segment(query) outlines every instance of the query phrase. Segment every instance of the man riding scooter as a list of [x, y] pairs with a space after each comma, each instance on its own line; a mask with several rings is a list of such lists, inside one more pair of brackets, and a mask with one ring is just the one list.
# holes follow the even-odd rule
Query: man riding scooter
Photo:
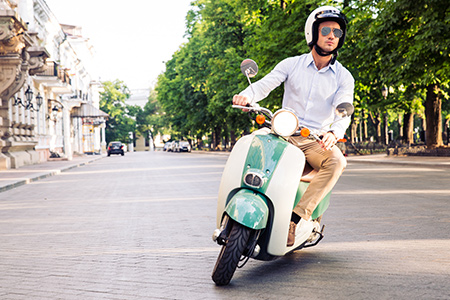
[[307, 43], [311, 50], [308, 54], [287, 58], [282, 61], [267, 75], [239, 94], [233, 97], [233, 104], [242, 106], [260, 101], [268, 96], [270, 92], [284, 82], [283, 108], [289, 108], [294, 110], [301, 123], [319, 131], [327, 124], [333, 123], [326, 130], [320, 143], [301, 136], [290, 136], [289, 142], [301, 149], [304, 153], [307, 161], [318, 173], [311, 182], [298, 204], [293, 209], [287, 242], [287, 246], [292, 246], [295, 241], [295, 236], [311, 231], [313, 227], [311, 215], [318, 204], [333, 188], [346, 166], [346, 160], [341, 151], [335, 145], [338, 140], [343, 137], [350, 121], [332, 123], [336, 117], [334, 111], [340, 103], [353, 103], [354, 80], [350, 72], [337, 61], [338, 50], [343, 46], [346, 33], [347, 22], [344, 15], [336, 8], [329, 6], [324, 6], [316, 9], [309, 16], [305, 25], [305, 35]]

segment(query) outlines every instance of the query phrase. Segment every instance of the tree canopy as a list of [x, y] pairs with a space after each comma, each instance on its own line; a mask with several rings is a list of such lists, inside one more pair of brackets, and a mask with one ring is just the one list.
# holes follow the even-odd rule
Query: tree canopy
[[100, 93], [100, 109], [109, 115], [109, 119], [106, 123], [106, 142], [116, 141], [129, 142], [129, 132], [134, 132], [137, 123], [133, 117], [137, 111], [131, 106], [127, 105], [125, 101], [131, 96], [128, 88], [120, 79], [113, 82], [109, 81], [103, 82], [104, 91]]
[[[183, 137], [200, 141], [207, 135], [214, 147], [222, 143], [226, 144], [250, 129], [254, 125], [244, 112], [231, 108], [232, 96], [245, 88], [248, 83], [238, 67], [244, 58], [252, 58], [259, 64], [260, 71], [255, 80], [267, 74], [280, 61], [291, 56], [300, 55], [309, 51], [304, 38], [304, 24], [310, 12], [322, 5], [332, 5], [341, 9], [347, 16], [349, 23], [345, 45], [339, 52], [338, 60], [349, 69], [355, 78], [355, 109], [351, 135], [357, 135], [356, 126], [367, 131], [360, 139], [373, 135], [380, 141], [387, 138], [387, 128], [401, 122], [404, 127], [403, 139], [410, 139], [415, 113], [425, 118], [426, 141], [429, 148], [442, 146], [442, 118], [450, 120], [449, 89], [449, 69], [450, 7], [447, 0], [395, 0], [360, 0], [328, 1], [306, 0], [197, 0], [191, 3], [192, 8], [186, 16], [186, 32], [187, 42], [178, 49], [166, 63], [166, 71], [160, 75], [147, 107], [135, 113], [135, 119], [130, 120], [123, 117], [133, 115], [132, 109], [125, 107], [115, 91], [121, 91], [126, 98], [127, 92], [117, 81], [105, 86], [111, 90], [106, 93], [108, 109], [101, 109], [119, 118], [111, 124], [111, 129], [117, 127], [116, 121], [131, 128], [138, 121], [138, 131], [152, 130], [169, 132], [174, 137]], [[273, 109], [281, 108], [282, 86], [273, 91], [263, 105]], [[368, 123], [373, 125], [371, 131], [366, 128]], [[382, 89], [389, 92], [382, 96]]]

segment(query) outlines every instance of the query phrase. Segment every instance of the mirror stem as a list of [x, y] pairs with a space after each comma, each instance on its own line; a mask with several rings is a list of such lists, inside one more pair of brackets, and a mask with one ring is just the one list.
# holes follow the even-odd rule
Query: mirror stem
[[246, 76], [249, 83], [249, 85], [253, 94], [253, 97], [252, 97], [250, 105], [251, 105], [252, 107], [255, 102], [254, 100], [255, 94], [252, 83], [249, 76], [249, 70], [248, 70], [244, 73], [246, 73]]

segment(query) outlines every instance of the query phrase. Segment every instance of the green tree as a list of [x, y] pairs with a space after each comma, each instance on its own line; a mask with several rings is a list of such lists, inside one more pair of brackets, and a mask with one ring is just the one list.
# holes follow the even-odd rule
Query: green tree
[[[166, 64], [166, 71], [160, 77], [156, 88], [158, 102], [161, 106], [161, 121], [170, 123], [172, 134], [198, 138], [211, 134], [215, 143], [221, 138], [227, 139], [248, 130], [251, 124], [246, 115], [230, 106], [232, 95], [247, 87], [246, 79], [239, 72], [239, 63], [246, 58], [253, 58], [261, 68], [256, 80], [265, 75], [281, 60], [290, 56], [303, 54], [309, 51], [304, 40], [304, 23], [311, 10], [321, 5], [331, 4], [343, 8], [350, 21], [346, 43], [338, 58], [353, 74], [356, 82], [354, 123], [352, 132], [356, 132], [356, 127], [359, 123], [366, 139], [373, 131], [379, 142], [385, 140], [388, 126], [393, 126], [398, 119], [404, 120], [403, 130], [409, 131], [403, 134], [410, 141], [413, 116], [424, 108], [417, 100], [419, 96], [426, 94], [424, 104], [427, 123], [427, 143], [430, 148], [443, 144], [440, 136], [442, 100], [448, 99], [449, 79], [449, 63], [448, 41], [450, 36], [448, 4], [443, 0], [416, 1], [402, 0], [393, 1], [377, 0], [358, 1], [354, 0], [337, 1], [291, 0], [218, 0], [214, 1], [198, 0], [192, 3], [193, 8], [186, 18], [188, 42], [180, 48]], [[283, 86], [270, 93], [264, 105], [272, 109], [280, 108]], [[385, 99], [381, 93], [383, 86], [388, 86], [390, 93]], [[373, 129], [368, 128], [367, 123], [373, 123]]]
[[[246, 87], [247, 83], [239, 68], [241, 61], [249, 57], [254, 58], [264, 70], [260, 76], [268, 72], [280, 61], [289, 56], [302, 54], [308, 51], [304, 38], [303, 25], [309, 13], [311, 5], [317, 5], [320, 1], [273, 1], [251, 0], [244, 1], [230, 0], [221, 0], [213, 1], [200, 0], [193, 2], [194, 9], [187, 15], [187, 27], [188, 43], [181, 47], [166, 64], [166, 71], [159, 79], [156, 89], [158, 93], [158, 100], [176, 132], [187, 132], [198, 137], [211, 132], [214, 146], [218, 144], [223, 136], [226, 143], [230, 140], [232, 144], [236, 135], [248, 130], [251, 123], [244, 113], [231, 107], [232, 96]], [[273, 100], [268, 100], [263, 104], [273, 108], [281, 107], [282, 87], [270, 96]]]
[[[366, 84], [395, 86], [399, 90], [401, 86], [407, 90], [414, 89], [416, 94], [426, 90], [426, 96], [424, 101], [426, 120], [426, 142], [428, 148], [434, 148], [442, 145], [442, 108], [442, 100], [447, 98], [445, 91], [449, 85], [449, 73], [450, 69], [448, 41], [450, 37], [450, 9], [447, 0], [412, 1], [406, 0], [399, 0], [395, 1], [354, 1], [353, 6], [356, 12], [352, 21], [359, 30], [354, 36], [360, 40], [355, 44], [356, 52], [352, 59], [355, 68], [366, 75], [362, 76], [365, 80]], [[405, 106], [412, 107], [412, 98]], [[404, 97], [397, 97], [398, 101], [404, 101]]]
[[[304, 26], [307, 18], [312, 10], [324, 4], [324, 1], [267, 1], [260, 0], [256, 1], [244, 1], [248, 4], [242, 7], [246, 16], [246, 23], [251, 33], [247, 35], [245, 42], [245, 47], [249, 57], [253, 58], [258, 64], [261, 70], [260, 75], [256, 78], [260, 78], [268, 73], [281, 61], [286, 58], [304, 54], [310, 51], [306, 43], [304, 31]], [[264, 105], [272, 109], [276, 109], [281, 108], [281, 102], [283, 90], [282, 85], [271, 93], [268, 98], [263, 101]]]
[[187, 21], [188, 27], [187, 31], [189, 42], [179, 49], [167, 63], [165, 73], [159, 77], [156, 89], [158, 93], [158, 100], [171, 123], [173, 131], [184, 136], [188, 135], [200, 140], [203, 135], [212, 133], [214, 146], [218, 144], [221, 135], [225, 132], [226, 125], [234, 124], [237, 117], [237, 112], [230, 112], [231, 97], [237, 90], [236, 75], [239, 71], [239, 66], [241, 58], [237, 53], [237, 49], [242, 46], [242, 28], [231, 1], [220, 0], [215, 2], [203, 1], [197, 1], [193, 3], [198, 9], [194, 9], [188, 14]]
[[109, 142], [117, 140], [124, 142], [129, 142], [129, 132], [135, 132], [136, 124], [135, 116], [137, 111], [137, 109], [131, 106], [126, 105], [125, 101], [131, 96], [128, 88], [121, 80], [116, 80], [112, 82], [110, 81], [103, 82], [104, 91], [100, 93], [100, 109], [108, 114], [109, 118], [106, 124], [106, 141]]
[[142, 136], [146, 138], [150, 135], [154, 137], [158, 134], [162, 135], [165, 133], [163, 129], [164, 126], [162, 116], [160, 113], [161, 109], [158, 102], [156, 98], [156, 93], [153, 89], [148, 96], [148, 100], [143, 108], [136, 106], [136, 118], [137, 132]]

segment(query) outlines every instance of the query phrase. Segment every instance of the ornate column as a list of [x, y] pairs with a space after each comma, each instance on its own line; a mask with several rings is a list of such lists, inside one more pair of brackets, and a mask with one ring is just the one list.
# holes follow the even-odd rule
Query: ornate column
[[73, 155], [71, 139], [70, 135], [71, 129], [70, 131], [71, 127], [70, 120], [71, 120], [70, 116], [70, 112], [71, 106], [70, 108], [65, 106], [63, 106], [63, 122], [64, 146], [64, 153], [66, 157], [69, 161], [73, 159]]
[[101, 124], [100, 129], [101, 127], [101, 153], [104, 154], [106, 153], [106, 135], [105, 133], [106, 123], [105, 121]]
[[[34, 126], [32, 117], [25, 118], [25, 123], [13, 124], [10, 119], [10, 106], [11, 97], [19, 91], [23, 86], [31, 72], [39, 72], [48, 55], [42, 47], [33, 47], [36, 43], [33, 35], [28, 34], [26, 25], [12, 8], [14, 4], [4, 0], [0, 0], [0, 169], [18, 168], [20, 166], [33, 163], [38, 160], [37, 154], [33, 152], [36, 142], [34, 136]], [[18, 131], [19, 136], [14, 137], [13, 127], [22, 129]], [[26, 113], [31, 114], [30, 109]], [[29, 53], [27, 47], [31, 50]]]
[[9, 103], [10, 97], [16, 93], [22, 86], [26, 78], [23, 71], [27, 72], [27, 66], [23, 59], [27, 58], [22, 51], [25, 47], [25, 43], [23, 35], [27, 29], [26, 25], [8, 5], [5, 1], [1, 1], [0, 4], [0, 150], [0, 169], [9, 169], [11, 165], [10, 157], [5, 149], [9, 149], [12, 145], [11, 136], [12, 136], [11, 125], [11, 121], [9, 118]]

